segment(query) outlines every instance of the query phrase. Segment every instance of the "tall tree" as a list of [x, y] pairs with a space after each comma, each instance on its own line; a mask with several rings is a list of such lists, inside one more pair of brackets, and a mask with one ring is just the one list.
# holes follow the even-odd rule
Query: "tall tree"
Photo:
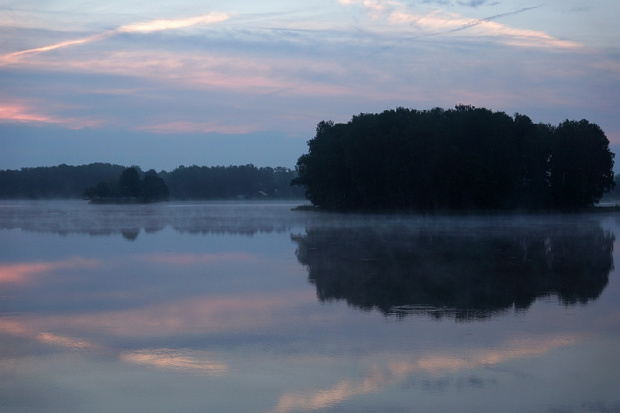
[[566, 120], [554, 129], [550, 162], [550, 183], [554, 206], [561, 208], [578, 208], [594, 204], [600, 200], [605, 192], [612, 190], [615, 186], [613, 170], [614, 156], [608, 146], [609, 142], [600, 127], [585, 120], [573, 121]]
[[308, 141], [309, 153], [300, 157], [297, 164], [298, 177], [292, 180], [291, 184], [306, 186], [306, 196], [313, 204], [337, 210], [349, 209], [352, 205], [352, 186], [348, 178], [350, 174], [345, 166], [345, 160], [342, 145], [343, 133], [346, 128], [342, 125], [336, 125], [331, 121], [327, 122], [323, 121], [317, 125], [315, 138]]
[[162, 201], [168, 199], [169, 195], [169, 191], [168, 187], [162, 178], [158, 177], [155, 170], [149, 170], [145, 175], [141, 183], [141, 198], [143, 202], [153, 202]]
[[140, 197], [141, 189], [140, 177], [137, 166], [131, 166], [133, 167], [126, 168], [121, 174], [118, 181], [119, 191], [120, 189], [121, 196], [126, 197], [136, 198]]

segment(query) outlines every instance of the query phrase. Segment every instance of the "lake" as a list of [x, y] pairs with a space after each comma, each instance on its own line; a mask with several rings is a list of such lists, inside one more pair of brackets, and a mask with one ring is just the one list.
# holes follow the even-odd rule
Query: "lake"
[[391, 412], [620, 412], [620, 285], [615, 263], [619, 262], [615, 234], [620, 234], [619, 214], [515, 216], [411, 216], [347, 215], [291, 210], [301, 202], [174, 202], [150, 205], [90, 205], [82, 201], [1, 201], [0, 214], [0, 412]]

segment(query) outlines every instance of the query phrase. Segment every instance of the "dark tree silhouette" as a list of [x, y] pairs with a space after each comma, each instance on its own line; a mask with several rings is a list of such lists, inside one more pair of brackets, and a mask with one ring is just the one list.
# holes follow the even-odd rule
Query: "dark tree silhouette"
[[590, 206], [598, 202], [604, 193], [613, 189], [613, 155], [608, 148], [609, 142], [599, 127], [584, 120], [579, 122], [567, 121], [556, 127], [533, 123], [527, 116], [516, 114], [513, 118], [501, 112], [461, 105], [451, 110], [436, 109], [421, 111], [400, 108], [377, 114], [360, 114], [347, 123], [319, 122], [315, 137], [308, 142], [308, 153], [299, 157], [296, 168], [298, 175], [291, 183], [305, 188], [306, 197], [317, 207], [339, 210], [415, 210], [419, 211], [535, 209], [548, 208], [572, 209]]
[[89, 165], [71, 166], [63, 164], [58, 166], [50, 167], [23, 168], [19, 170], [0, 170], [0, 199], [30, 199], [53, 198], [81, 198], [85, 188], [90, 186], [92, 190], [96, 184], [102, 181], [116, 180], [125, 167], [104, 163], [94, 163]]
[[554, 129], [550, 162], [550, 188], [555, 206], [563, 208], [576, 208], [586, 205], [592, 205], [602, 198], [603, 194], [612, 190], [615, 185], [613, 171], [613, 156], [608, 147], [609, 142], [600, 127], [585, 120], [579, 122], [567, 120]]
[[153, 202], [162, 201], [168, 199], [169, 195], [169, 190], [163, 179], [157, 176], [156, 170], [149, 170], [145, 175], [143, 180], [141, 184], [141, 199], [145, 202]]
[[140, 175], [137, 167], [133, 166], [124, 170], [121, 174], [118, 181], [118, 186], [122, 197], [134, 198], [138, 198], [141, 192], [141, 188]]
[[170, 189], [170, 197], [176, 199], [201, 199], [260, 198], [303, 198], [303, 189], [290, 186], [291, 180], [296, 177], [296, 172], [287, 168], [281, 167], [272, 168], [268, 167], [260, 168], [249, 164], [238, 166], [215, 166], [211, 167], [203, 166], [180, 166], [171, 172], [159, 174], [166, 182]]
[[[290, 181], [296, 177], [296, 171], [282, 167], [266, 167], [258, 168], [253, 165], [202, 167], [195, 166], [187, 167], [181, 166], [170, 172], [151, 170], [143, 174], [138, 166], [133, 167], [138, 174], [139, 187], [137, 183], [134, 171], [124, 172], [129, 182], [123, 183], [124, 191], [122, 195], [119, 178], [127, 168], [119, 165], [96, 163], [87, 165], [75, 166], [61, 165], [53, 167], [24, 168], [20, 170], [0, 170], [0, 199], [81, 198], [90, 199], [121, 198], [119, 197], [136, 198], [143, 196], [148, 199], [169, 197], [179, 199], [267, 198], [303, 198], [303, 188], [290, 186]], [[169, 190], [169, 196], [160, 191], [157, 196], [153, 191], [158, 187], [163, 190], [162, 182]]]
[[163, 179], [158, 176], [155, 170], [149, 170], [141, 180], [140, 175], [140, 171], [138, 167], [134, 166], [124, 170], [118, 179], [116, 185], [109, 182], [100, 182], [94, 187], [86, 188], [83, 195], [92, 202], [100, 203], [137, 202], [145, 203], [163, 201], [168, 199], [169, 194], [169, 190]]

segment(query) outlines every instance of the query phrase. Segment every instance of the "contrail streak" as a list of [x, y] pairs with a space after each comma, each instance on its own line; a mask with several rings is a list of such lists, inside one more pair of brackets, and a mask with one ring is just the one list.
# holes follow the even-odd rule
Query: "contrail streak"
[[492, 21], [502, 17], [519, 14], [524, 12], [542, 7], [543, 6], [534, 6], [520, 9], [515, 11], [503, 13], [485, 18], [475, 20], [468, 24], [446, 31], [449, 33], [461, 31], [478, 25], [483, 23]]

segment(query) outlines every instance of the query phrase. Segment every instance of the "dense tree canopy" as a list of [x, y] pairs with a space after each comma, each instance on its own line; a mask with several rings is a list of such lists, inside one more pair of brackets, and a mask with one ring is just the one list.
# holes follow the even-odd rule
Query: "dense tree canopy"
[[130, 198], [131, 197], [136, 198], [140, 196], [142, 191], [141, 190], [142, 183], [139, 176], [138, 168], [134, 167], [129, 167], [124, 170], [121, 174], [118, 180], [118, 188], [121, 196]]
[[144, 202], [152, 202], [164, 200], [168, 199], [169, 195], [169, 189], [165, 182], [162, 178], [158, 176], [155, 170], [151, 169], [145, 175], [142, 181], [141, 186], [141, 196]]
[[607, 137], [598, 126], [587, 121], [566, 121], [555, 127], [544, 124], [535, 124], [526, 116], [519, 114], [512, 117], [504, 113], [470, 106], [458, 106], [450, 111], [438, 108], [423, 111], [400, 108], [377, 114], [360, 114], [344, 125], [323, 121], [318, 124], [315, 137], [308, 142], [309, 152], [301, 156], [297, 163], [298, 177], [291, 183], [305, 187], [307, 197], [315, 206], [339, 210], [413, 210], [417, 211], [531, 209], [547, 208], [574, 209], [592, 205], [614, 187], [613, 158]]

